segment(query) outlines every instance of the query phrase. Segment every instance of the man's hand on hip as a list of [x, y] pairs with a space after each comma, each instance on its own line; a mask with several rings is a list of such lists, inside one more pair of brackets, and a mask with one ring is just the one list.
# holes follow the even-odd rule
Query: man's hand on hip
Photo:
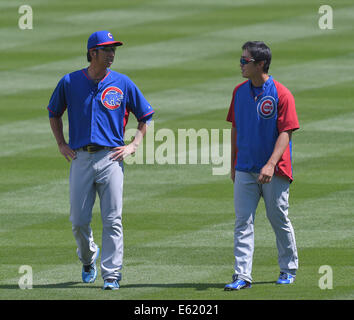
[[117, 160], [122, 161], [128, 156], [135, 153], [136, 150], [138, 146], [133, 142], [129, 144], [124, 146], [118, 147], [112, 149], [114, 152], [111, 157], [112, 160]]
[[58, 145], [60, 153], [65, 157], [68, 162], [75, 159], [76, 157], [76, 152], [70, 148], [68, 144], [65, 143], [61, 143]]

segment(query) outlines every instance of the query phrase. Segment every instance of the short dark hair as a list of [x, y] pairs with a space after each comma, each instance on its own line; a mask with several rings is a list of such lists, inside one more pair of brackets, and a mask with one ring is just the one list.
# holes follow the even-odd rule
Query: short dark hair
[[247, 50], [255, 61], [257, 62], [262, 61], [264, 61], [264, 65], [263, 70], [267, 74], [270, 66], [272, 56], [270, 48], [263, 42], [261, 41], [247, 41], [242, 47], [243, 50]]

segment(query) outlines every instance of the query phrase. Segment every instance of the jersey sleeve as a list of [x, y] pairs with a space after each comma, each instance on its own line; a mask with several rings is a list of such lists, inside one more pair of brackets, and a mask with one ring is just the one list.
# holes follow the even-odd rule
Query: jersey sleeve
[[146, 122], [150, 121], [154, 112], [153, 108], [151, 106], [145, 98], [137, 86], [129, 79], [128, 80], [128, 91], [127, 104], [129, 109], [135, 116], [138, 121]]
[[278, 131], [281, 132], [292, 130], [296, 130], [300, 127], [296, 111], [295, 104], [295, 100], [293, 96], [289, 90], [285, 87], [278, 83], [276, 83], [278, 94], [279, 101], [278, 102], [278, 117], [277, 121]]
[[61, 117], [62, 115], [65, 111], [67, 107], [67, 102], [65, 92], [65, 77], [63, 77], [58, 83], [50, 99], [47, 109], [49, 112], [49, 116], [50, 118], [55, 117]]

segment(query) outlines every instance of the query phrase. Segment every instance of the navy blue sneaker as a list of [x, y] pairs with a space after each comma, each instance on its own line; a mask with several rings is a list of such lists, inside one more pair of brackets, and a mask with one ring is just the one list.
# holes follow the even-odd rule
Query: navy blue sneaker
[[96, 255], [92, 264], [90, 265], [84, 265], [82, 268], [82, 279], [84, 283], [92, 283], [96, 280], [97, 276], [97, 272], [96, 263], [97, 257], [98, 259], [100, 249], [97, 247]]
[[120, 287], [118, 280], [114, 279], [107, 279], [105, 280], [104, 281], [104, 285], [102, 289], [105, 290], [118, 290]]
[[290, 284], [294, 282], [295, 280], [295, 276], [292, 275], [288, 273], [282, 272], [281, 271], [278, 279], [276, 283], [279, 284]]
[[224, 288], [225, 291], [239, 290], [244, 289], [251, 288], [251, 283], [242, 279], [238, 279], [237, 275], [233, 275], [233, 282], [229, 284], [227, 284]]

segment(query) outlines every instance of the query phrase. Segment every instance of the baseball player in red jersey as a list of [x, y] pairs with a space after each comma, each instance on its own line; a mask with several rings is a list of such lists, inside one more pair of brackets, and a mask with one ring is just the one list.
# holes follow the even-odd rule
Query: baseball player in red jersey
[[271, 50], [261, 41], [252, 41], [244, 43], [240, 64], [242, 76], [248, 80], [240, 84], [235, 88], [227, 118], [232, 124], [231, 149], [231, 178], [234, 183], [234, 203], [236, 219], [234, 233], [234, 245], [235, 267], [232, 282], [225, 286], [225, 290], [238, 290], [251, 287], [252, 279], [251, 275], [254, 246], [254, 224], [255, 214], [260, 198], [264, 199], [267, 217], [275, 233], [278, 252], [278, 263], [281, 270], [277, 284], [289, 284], [294, 282], [298, 265], [297, 250], [294, 231], [288, 216], [289, 185], [293, 181], [292, 166], [292, 132], [299, 128], [294, 98], [287, 88], [272, 78], [268, 73], [271, 60]]

